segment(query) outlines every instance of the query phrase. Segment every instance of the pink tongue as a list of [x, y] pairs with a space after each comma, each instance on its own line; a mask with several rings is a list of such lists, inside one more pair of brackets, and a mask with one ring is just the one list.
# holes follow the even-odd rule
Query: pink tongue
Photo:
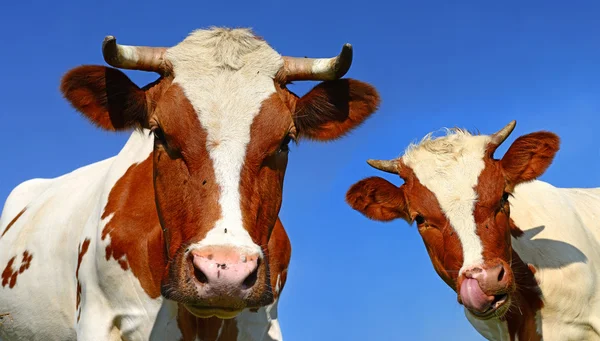
[[464, 280], [461, 285], [460, 294], [463, 305], [469, 309], [478, 312], [482, 313], [488, 310], [494, 300], [494, 296], [489, 296], [484, 293], [479, 286], [478, 281], [475, 279], [470, 278]]

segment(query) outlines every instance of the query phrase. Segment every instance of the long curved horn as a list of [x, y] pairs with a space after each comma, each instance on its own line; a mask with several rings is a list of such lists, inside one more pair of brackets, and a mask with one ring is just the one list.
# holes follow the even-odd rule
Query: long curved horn
[[397, 159], [391, 160], [378, 160], [370, 159], [366, 161], [368, 162], [367, 163], [374, 168], [382, 171], [394, 174], [398, 174], [398, 161]]
[[508, 137], [512, 132], [514, 129], [516, 125], [516, 120], [512, 120], [512, 121], [507, 124], [507, 125], [497, 132], [491, 135], [491, 142], [495, 147], [494, 149], [501, 145]]
[[301, 80], [335, 80], [344, 76], [351, 66], [353, 54], [352, 46], [346, 43], [338, 56], [330, 58], [304, 58], [284, 56], [284, 64], [282, 69], [283, 77], [286, 81]]
[[166, 48], [162, 47], [130, 46], [117, 44], [115, 36], [106, 36], [102, 45], [102, 49], [104, 60], [110, 65], [118, 68], [156, 72], [160, 74], [164, 74], [168, 72], [169, 68], [164, 56]]

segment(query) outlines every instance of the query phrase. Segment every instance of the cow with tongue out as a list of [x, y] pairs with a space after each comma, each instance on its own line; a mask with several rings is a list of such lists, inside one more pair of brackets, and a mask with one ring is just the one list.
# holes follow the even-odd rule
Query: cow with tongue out
[[505, 270], [505, 265], [501, 263], [486, 270], [479, 267], [472, 268], [464, 272], [464, 276], [460, 288], [460, 294], [459, 299], [461, 303], [475, 314], [480, 316], [484, 316], [489, 312], [493, 312], [506, 303], [508, 297], [507, 293], [515, 282], [510, 277]]
[[368, 160], [369, 164], [377, 169], [399, 175], [405, 182], [399, 187], [379, 177], [364, 178], [349, 189], [346, 199], [350, 206], [371, 219], [389, 221], [399, 218], [416, 224], [436, 272], [455, 291], [469, 321], [486, 338], [492, 340], [600, 340], [600, 286], [600, 225], [600, 188], [558, 188], [536, 179], [547, 170], [559, 148], [559, 136], [544, 130], [518, 137], [499, 160], [493, 155], [517, 125], [513, 121], [493, 135], [475, 135], [460, 129], [450, 129], [446, 136], [434, 138], [429, 135], [419, 143], [411, 145], [401, 158], [388, 161]]

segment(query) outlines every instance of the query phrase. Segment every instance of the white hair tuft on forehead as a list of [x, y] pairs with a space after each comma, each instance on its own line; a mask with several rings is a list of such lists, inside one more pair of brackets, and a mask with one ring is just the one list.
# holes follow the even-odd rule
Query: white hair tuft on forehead
[[246, 147], [250, 140], [250, 129], [255, 117], [259, 114], [261, 106], [276, 90], [274, 80], [283, 63], [283, 58], [263, 40], [257, 37], [248, 29], [213, 28], [209, 30], [198, 30], [193, 32], [179, 44], [167, 50], [166, 57], [173, 64], [174, 84], [180, 86], [195, 110], [201, 125], [207, 132], [206, 147], [214, 167], [215, 177], [220, 189], [219, 200], [222, 215], [203, 240], [191, 247], [198, 248], [207, 245], [233, 245], [241, 249], [262, 254], [261, 248], [253, 242], [251, 237], [244, 227], [242, 217], [240, 188], [241, 170], [246, 158]]
[[483, 248], [482, 243], [476, 232], [476, 225], [474, 217], [475, 202], [478, 198], [475, 190], [479, 177], [485, 166], [484, 159], [486, 150], [491, 140], [490, 136], [484, 135], [474, 135], [463, 129], [448, 129], [445, 136], [434, 138], [429, 134], [417, 144], [410, 145], [403, 156], [402, 161], [413, 170], [419, 181], [435, 195], [443, 212], [457, 234], [461, 242], [464, 259], [463, 265], [460, 272], [469, 267], [477, 265], [483, 262], [482, 254]]

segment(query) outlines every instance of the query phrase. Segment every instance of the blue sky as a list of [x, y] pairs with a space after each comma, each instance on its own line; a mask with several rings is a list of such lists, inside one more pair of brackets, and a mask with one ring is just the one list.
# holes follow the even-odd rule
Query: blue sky
[[[439, 128], [458, 126], [490, 134], [516, 118], [517, 128], [500, 153], [519, 135], [543, 129], [555, 132], [562, 138], [562, 147], [552, 166], [542, 178], [558, 186], [589, 187], [600, 185], [600, 149], [596, 132], [600, 119], [600, 27], [598, 23], [600, 3], [592, 1], [506, 1], [502, 2], [464, 1], [322, 1], [181, 1], [66, 1], [62, 2], [14, 1], [4, 4], [0, 16], [3, 80], [0, 84], [3, 148], [0, 158], [0, 205], [16, 184], [34, 177], [54, 177], [118, 153], [129, 134], [112, 134], [95, 129], [68, 106], [58, 91], [60, 78], [66, 70], [81, 64], [103, 64], [100, 45], [105, 34], [115, 35], [122, 44], [173, 46], [194, 29], [212, 26], [251, 26], [282, 54], [297, 56], [329, 56], [337, 54], [344, 42], [354, 45], [354, 63], [347, 76], [370, 82], [378, 88], [383, 100], [380, 110], [359, 129], [339, 142], [323, 144], [307, 142], [292, 147], [286, 180], [281, 218], [292, 240], [293, 252], [288, 281], [280, 303], [280, 320], [286, 340], [482, 340], [467, 322], [453, 292], [435, 274], [416, 228], [401, 221], [386, 224], [369, 221], [343, 203], [346, 190], [355, 182], [367, 176], [378, 175], [400, 184], [400, 180], [368, 167], [366, 158], [394, 158], [411, 142]], [[155, 74], [126, 72], [139, 86], [155, 79]], [[307, 81], [291, 88], [302, 95], [315, 84]]]

